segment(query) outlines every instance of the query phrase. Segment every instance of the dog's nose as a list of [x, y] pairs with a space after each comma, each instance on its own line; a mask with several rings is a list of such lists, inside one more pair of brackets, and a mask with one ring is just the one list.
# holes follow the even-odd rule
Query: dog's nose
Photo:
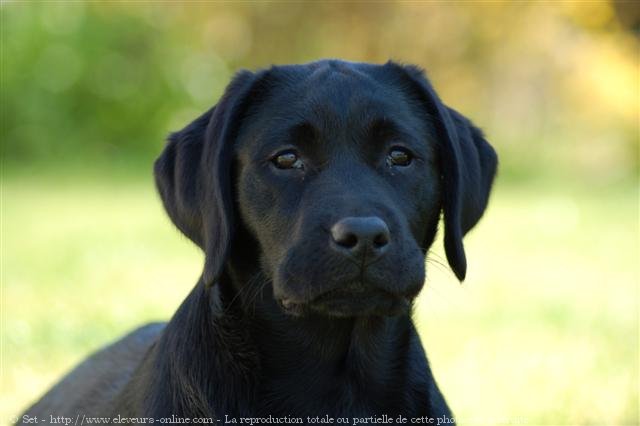
[[390, 239], [390, 232], [386, 223], [380, 217], [348, 217], [340, 220], [331, 227], [332, 247], [336, 250], [340, 251], [353, 257], [361, 258], [365, 257], [371, 259], [377, 258], [385, 252]]

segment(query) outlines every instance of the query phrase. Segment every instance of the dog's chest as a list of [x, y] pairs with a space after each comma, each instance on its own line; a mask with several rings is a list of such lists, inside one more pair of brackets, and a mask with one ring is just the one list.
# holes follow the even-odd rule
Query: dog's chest
[[298, 381], [275, 380], [265, 384], [262, 388], [257, 399], [257, 411], [260, 416], [290, 416], [302, 419], [304, 424], [336, 424], [339, 418], [351, 420], [356, 417], [368, 417], [373, 414], [380, 415], [397, 416], [414, 410], [415, 404], [409, 401], [409, 394], [400, 383], [382, 383], [371, 380], [344, 376], [330, 377], [323, 377], [319, 374], [311, 373], [298, 376]]

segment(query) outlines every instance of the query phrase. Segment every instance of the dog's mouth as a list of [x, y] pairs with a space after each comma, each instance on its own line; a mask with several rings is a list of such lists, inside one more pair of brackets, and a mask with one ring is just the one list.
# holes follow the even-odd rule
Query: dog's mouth
[[408, 312], [411, 302], [410, 297], [393, 294], [383, 290], [367, 288], [359, 286], [331, 290], [321, 294], [307, 302], [297, 302], [286, 297], [279, 300], [280, 305], [284, 312], [296, 316], [300, 316], [310, 313], [315, 313], [333, 317], [384, 316], [394, 316]]

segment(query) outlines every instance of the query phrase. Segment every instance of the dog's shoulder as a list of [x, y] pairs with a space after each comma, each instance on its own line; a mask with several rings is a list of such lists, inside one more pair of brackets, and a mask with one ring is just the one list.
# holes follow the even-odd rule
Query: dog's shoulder
[[25, 418], [37, 416], [39, 422], [48, 423], [51, 416], [79, 417], [106, 415], [108, 411], [108, 402], [113, 400], [128, 382], [150, 348], [157, 340], [165, 327], [165, 323], [150, 323], [135, 330], [113, 343], [97, 351], [71, 371], [37, 402], [27, 410], [19, 418], [17, 424], [22, 424]]

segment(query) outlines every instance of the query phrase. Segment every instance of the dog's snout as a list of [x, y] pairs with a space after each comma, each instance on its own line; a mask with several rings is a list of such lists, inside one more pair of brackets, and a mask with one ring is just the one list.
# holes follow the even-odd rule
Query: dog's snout
[[364, 256], [371, 259], [375, 258], [383, 254], [386, 249], [390, 239], [390, 231], [385, 221], [378, 217], [348, 217], [340, 220], [331, 227], [332, 246], [337, 250], [349, 255], [360, 258]]

